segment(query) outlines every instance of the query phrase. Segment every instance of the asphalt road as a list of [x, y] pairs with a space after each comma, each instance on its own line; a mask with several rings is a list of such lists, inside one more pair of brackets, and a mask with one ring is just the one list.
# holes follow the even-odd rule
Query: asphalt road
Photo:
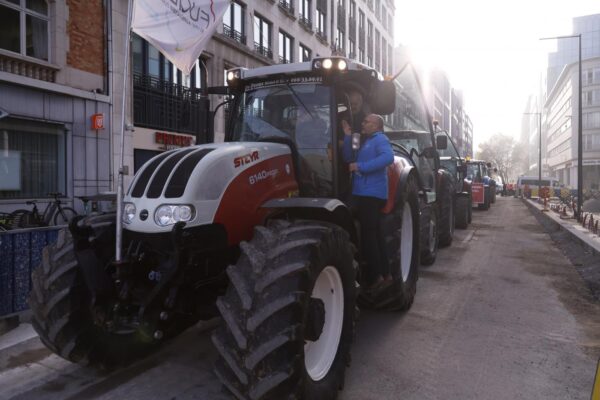
[[[415, 303], [407, 314], [362, 311], [352, 352], [352, 366], [347, 370], [345, 387], [340, 396], [341, 400], [395, 399], [589, 399], [600, 350], [600, 306], [594, 299], [574, 268], [558, 249], [520, 200], [499, 197], [489, 212], [474, 212], [473, 223], [467, 231], [457, 231], [453, 245], [441, 251], [435, 264], [421, 269]], [[209, 339], [209, 330], [218, 320], [188, 330], [158, 353], [128, 368], [107, 374], [69, 363], [52, 354], [35, 338], [9, 349], [0, 350], [0, 399], [179, 399], [230, 399], [222, 391], [212, 372], [212, 364], [216, 356]]]

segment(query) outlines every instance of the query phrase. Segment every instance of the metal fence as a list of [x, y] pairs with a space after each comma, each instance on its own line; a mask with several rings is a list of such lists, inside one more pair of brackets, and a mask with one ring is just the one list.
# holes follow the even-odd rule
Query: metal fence
[[31, 288], [31, 271], [41, 263], [42, 255], [42, 249], [46, 246], [55, 242], [62, 226], [47, 227], [15, 230], [0, 233], [0, 317], [20, 312], [28, 309], [27, 298]]

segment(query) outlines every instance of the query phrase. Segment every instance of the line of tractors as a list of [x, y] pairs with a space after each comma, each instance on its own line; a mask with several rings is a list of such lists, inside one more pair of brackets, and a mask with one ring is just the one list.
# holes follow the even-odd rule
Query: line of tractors
[[[415, 299], [419, 266], [434, 264], [440, 246], [451, 245], [455, 228], [465, 229], [471, 221], [473, 205], [486, 209], [494, 202], [495, 190], [485, 162], [463, 159], [445, 132], [435, 132], [417, 76], [409, 65], [393, 80], [385, 80], [372, 68], [342, 57], [316, 58], [309, 62], [227, 71], [227, 87], [208, 88], [207, 94], [226, 95], [229, 111], [225, 142], [204, 144], [166, 151], [147, 162], [136, 174], [124, 198], [122, 262], [115, 262], [115, 214], [109, 213], [76, 218], [60, 232], [56, 243], [44, 249], [41, 266], [33, 271], [30, 300], [34, 326], [45, 346], [69, 361], [114, 369], [144, 356], [197, 321], [221, 315], [223, 322], [211, 335], [219, 356], [214, 371], [224, 386], [237, 399], [334, 399], [343, 385], [359, 307], [406, 312]], [[382, 114], [396, 158], [388, 169], [389, 197], [383, 210], [383, 232], [394, 283], [376, 292], [361, 291], [364, 263], [361, 240], [354, 212], [346, 203], [350, 176], [341, 158], [340, 119], [355, 117], [348, 93], [359, 91], [369, 112]], [[298, 113], [309, 114], [312, 124], [299, 124]]]

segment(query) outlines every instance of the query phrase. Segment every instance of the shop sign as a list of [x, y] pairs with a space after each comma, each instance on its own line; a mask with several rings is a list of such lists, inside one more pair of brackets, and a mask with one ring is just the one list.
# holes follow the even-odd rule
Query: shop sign
[[472, 183], [472, 203], [475, 204], [484, 204], [484, 185], [481, 183]]
[[173, 134], [162, 132], [155, 132], [155, 142], [163, 146], [161, 148], [166, 150], [176, 148], [184, 147], [188, 147], [194, 145], [194, 139], [190, 136]]
[[104, 114], [100, 113], [96, 113], [98, 114], [93, 114], [91, 117], [91, 127], [93, 130], [97, 130], [104, 129]]

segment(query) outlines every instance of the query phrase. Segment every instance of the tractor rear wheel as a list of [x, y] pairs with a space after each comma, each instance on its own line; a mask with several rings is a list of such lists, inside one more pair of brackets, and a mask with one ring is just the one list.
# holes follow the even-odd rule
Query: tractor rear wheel
[[439, 232], [439, 247], [445, 247], [451, 245], [453, 239], [455, 223], [455, 212], [454, 189], [452, 184], [448, 179], [444, 179], [442, 187], [440, 211]]
[[426, 239], [424, 247], [421, 252], [421, 264], [427, 266], [431, 265], [435, 262], [437, 255], [439, 243], [438, 226], [439, 219], [438, 218], [438, 213], [437, 209], [435, 205], [431, 205], [429, 211], [429, 218], [427, 230]]
[[416, 292], [416, 286], [418, 278], [419, 254], [419, 233], [418, 188], [414, 179], [409, 178], [401, 204], [397, 205], [392, 215], [384, 219], [384, 226], [388, 227], [386, 222], [394, 223], [391, 229], [387, 228], [385, 237], [391, 274], [394, 279], [393, 284], [378, 293], [361, 295], [361, 302], [370, 308], [399, 311], [408, 310], [412, 305]]
[[[33, 313], [32, 324], [44, 344], [55, 353], [72, 362], [109, 368], [114, 366], [128, 364], [154, 347], [154, 341], [137, 333], [126, 333], [120, 334], [108, 332], [93, 321], [96, 314], [93, 309], [91, 296], [84, 281], [80, 266], [75, 256], [74, 238], [68, 228], [60, 229], [56, 243], [43, 249], [42, 264], [32, 272], [32, 290], [29, 296], [29, 304]], [[114, 249], [108, 246], [114, 242], [112, 238], [114, 229], [115, 214], [111, 213], [102, 215], [88, 217], [78, 222], [79, 227], [92, 229], [93, 233], [90, 237], [91, 242], [103, 243], [94, 249], [96, 256], [111, 259]]]
[[252, 241], [240, 243], [241, 255], [237, 265], [228, 267], [227, 272], [231, 283], [225, 296], [216, 301], [225, 323], [213, 333], [212, 340], [221, 357], [216, 364], [216, 374], [227, 389], [239, 399], [265, 400], [270, 399], [334, 399], [343, 384], [345, 369], [349, 362], [355, 322], [356, 270], [348, 234], [338, 226], [323, 222], [303, 221], [288, 222], [275, 220], [266, 227], [256, 227]]
[[456, 228], [462, 229], [466, 229], [469, 223], [470, 203], [469, 199], [466, 197], [458, 197], [456, 201]]

